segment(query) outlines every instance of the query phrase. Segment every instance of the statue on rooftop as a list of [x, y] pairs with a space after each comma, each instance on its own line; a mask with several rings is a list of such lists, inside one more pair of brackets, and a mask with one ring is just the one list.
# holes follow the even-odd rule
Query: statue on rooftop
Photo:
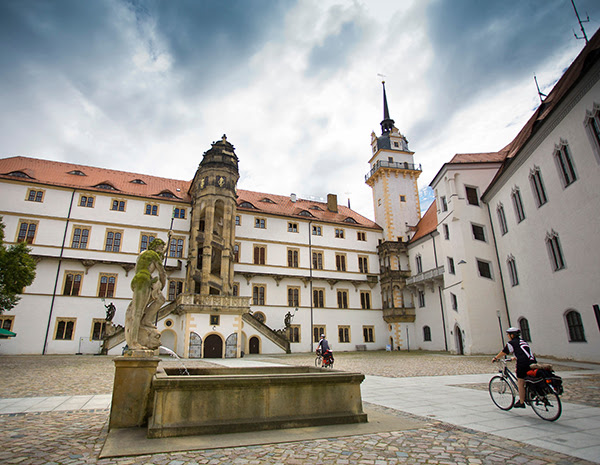
[[160, 334], [155, 327], [155, 320], [158, 312], [166, 300], [162, 292], [166, 282], [166, 273], [162, 264], [165, 242], [157, 238], [150, 243], [147, 250], [140, 254], [136, 262], [135, 275], [132, 280], [131, 285], [133, 296], [126, 312], [125, 323], [125, 337], [129, 350], [144, 349], [154, 350], [160, 346]]

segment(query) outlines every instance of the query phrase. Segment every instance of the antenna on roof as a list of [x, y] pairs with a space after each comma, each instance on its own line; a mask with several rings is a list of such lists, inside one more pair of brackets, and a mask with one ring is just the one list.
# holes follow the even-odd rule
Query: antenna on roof
[[540, 98], [541, 103], [543, 103], [543, 98], [541, 97], [547, 97], [547, 95], [541, 92], [538, 84], [536, 75], [534, 73], [534, 79], [536, 86], [539, 98]]
[[589, 16], [586, 11], [586, 20], [583, 21], [581, 20], [575, 5], [574, 0], [571, 0], [571, 2], [578, 20], [583, 37], [578, 37], [577, 35], [573, 30], [575, 38], [580, 40], [584, 39], [586, 44], [588, 43], [588, 39], [584, 28], [582, 23], [590, 22], [589, 21]]

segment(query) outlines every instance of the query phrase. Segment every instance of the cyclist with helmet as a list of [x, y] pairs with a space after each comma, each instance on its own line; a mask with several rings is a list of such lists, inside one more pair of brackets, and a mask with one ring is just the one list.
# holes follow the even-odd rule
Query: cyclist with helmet
[[317, 353], [321, 353], [322, 357], [323, 355], [324, 362], [323, 366], [327, 366], [334, 362], [333, 355], [328, 342], [325, 338], [325, 334], [321, 334], [321, 339], [318, 345], [317, 349]]
[[530, 365], [537, 362], [528, 343], [520, 338], [520, 330], [512, 326], [506, 330], [509, 340], [505, 347], [491, 360], [495, 362], [501, 357], [505, 355], [513, 354], [516, 359], [516, 374], [518, 382], [519, 402], [513, 404], [515, 408], [525, 408], [525, 378], [530, 367]]

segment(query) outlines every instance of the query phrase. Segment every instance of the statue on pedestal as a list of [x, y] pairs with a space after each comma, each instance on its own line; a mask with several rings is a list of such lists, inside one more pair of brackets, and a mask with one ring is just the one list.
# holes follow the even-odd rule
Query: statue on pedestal
[[156, 350], [160, 345], [160, 334], [157, 330], [155, 324], [156, 315], [166, 300], [162, 293], [166, 280], [166, 273], [162, 264], [165, 247], [165, 242], [157, 238], [150, 243], [147, 250], [140, 254], [136, 263], [135, 274], [130, 285], [133, 291], [133, 297], [126, 311], [125, 324], [125, 338], [129, 350]]

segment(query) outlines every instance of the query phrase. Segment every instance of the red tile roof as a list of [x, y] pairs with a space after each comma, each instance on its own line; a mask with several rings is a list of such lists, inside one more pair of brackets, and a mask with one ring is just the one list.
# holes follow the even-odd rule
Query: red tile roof
[[506, 152], [499, 152], [473, 153], [457, 154], [453, 157], [449, 163], [479, 163], [500, 162], [504, 161], [506, 157]]
[[[347, 207], [338, 204], [338, 213], [330, 212], [327, 208], [327, 203], [297, 198], [294, 203], [289, 196], [285, 196], [262, 193], [238, 189], [238, 209], [241, 211], [279, 215], [301, 219], [307, 219], [311, 217], [300, 214], [303, 212], [307, 212], [320, 222], [335, 223], [351, 226], [352, 225], [373, 229], [382, 230], [382, 228], [374, 222], [366, 218]], [[244, 202], [248, 202], [256, 208], [244, 207], [239, 206]], [[263, 201], [267, 199], [275, 203]]]
[[432, 232], [437, 229], [437, 209], [436, 202], [435, 199], [417, 225], [415, 233], [409, 242], [412, 243]]
[[[188, 191], [192, 181], [184, 181], [75, 164], [23, 157], [0, 158], [0, 179], [8, 179], [22, 181], [28, 178], [16, 177], [10, 173], [23, 173], [29, 177], [31, 181], [39, 184], [56, 186], [124, 195], [151, 198], [161, 198], [158, 194], [167, 191], [178, 197], [169, 200], [192, 203]], [[257, 208], [253, 209], [240, 207], [241, 211], [263, 212], [265, 214], [279, 215], [307, 219], [299, 213], [306, 210], [315, 218], [322, 222], [337, 223], [381, 230], [377, 224], [346, 207], [338, 205], [338, 213], [329, 212], [326, 203], [301, 199], [293, 203], [289, 197], [243, 190], [238, 190], [238, 206], [245, 200]], [[112, 185], [117, 190], [109, 190], [96, 187], [100, 184]], [[266, 198], [271, 199], [274, 203], [262, 202]], [[81, 171], [84, 175], [68, 174]], [[131, 181], [142, 181], [143, 183]], [[313, 208], [318, 206], [319, 210]]]

